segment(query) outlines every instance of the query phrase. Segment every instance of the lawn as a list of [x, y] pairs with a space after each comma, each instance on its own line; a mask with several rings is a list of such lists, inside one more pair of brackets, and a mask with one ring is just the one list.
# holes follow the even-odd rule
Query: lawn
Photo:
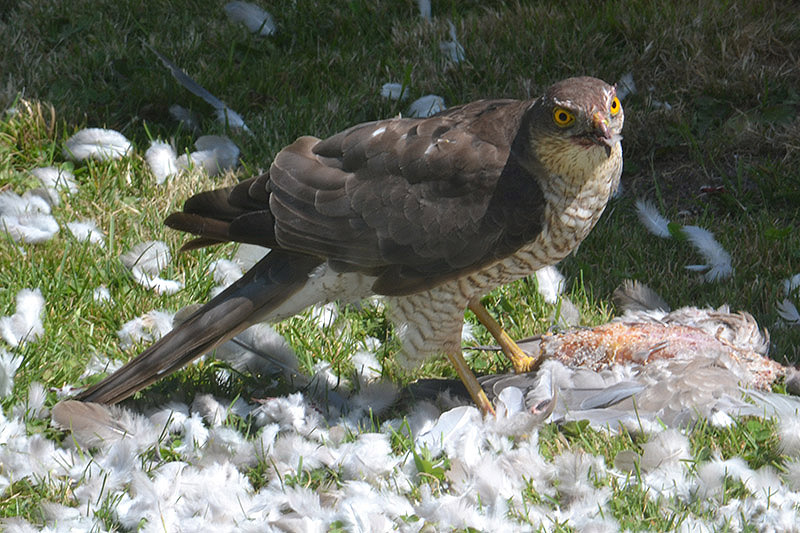
[[[567, 280], [565, 296], [579, 308], [581, 325], [602, 324], [616, 313], [610, 295], [625, 278], [646, 282], [672, 306], [729, 307], [751, 313], [771, 335], [770, 357], [789, 366], [800, 362], [800, 327], [781, 318], [778, 306], [785, 300], [800, 308], [800, 292], [786, 292], [784, 282], [800, 272], [800, 21], [794, 8], [779, 2], [433, 2], [431, 20], [422, 18], [416, 1], [263, 2], [278, 27], [273, 35], [259, 36], [226, 18], [224, 3], [26, 2], [11, 0], [0, 12], [0, 191], [20, 194], [41, 185], [29, 170], [52, 165], [73, 172], [77, 188], [51, 209], [60, 232], [41, 243], [19, 243], [0, 232], [0, 317], [14, 314], [20, 289], [39, 289], [44, 299], [42, 337], [18, 346], [0, 342], [0, 355], [23, 358], [2, 404], [6, 419], [0, 430], [0, 458], [15, 446], [44, 465], [26, 471], [0, 460], [0, 515], [21, 532], [26, 525], [124, 530], [192, 530], [225, 522], [237, 504], [254, 516], [270, 502], [279, 502], [264, 529], [360, 530], [441, 528], [578, 530], [585, 526], [639, 530], [776, 528], [792, 525], [800, 496], [791, 425], [754, 417], [723, 428], [702, 422], [689, 429], [641, 435], [549, 423], [522, 432], [471, 419], [485, 434], [478, 457], [507, 477], [495, 478], [464, 457], [467, 435], [424, 452], [409, 434], [427, 429], [421, 408], [401, 405], [382, 413], [323, 418], [296, 396], [285, 397], [293, 385], [207, 359], [157, 384], [125, 406], [150, 415], [167, 400], [187, 404], [209, 393], [223, 403], [275, 395], [285, 402], [260, 418], [240, 409], [200, 424], [192, 406], [165, 435], [131, 414], [117, 416], [140, 430], [124, 461], [133, 481], [115, 478], [111, 447], [101, 445], [93, 457], [48, 424], [47, 412], [69, 388], [93, 382], [105, 361], [127, 361], [147, 343], [122, 348], [118, 331], [128, 322], [155, 309], [171, 312], [207, 299], [216, 282], [207, 271], [212, 262], [233, 257], [233, 245], [178, 254], [185, 237], [162, 226], [163, 219], [195, 192], [232, 183], [268, 168], [276, 152], [302, 134], [324, 137], [355, 123], [405, 114], [412, 99], [436, 93], [449, 107], [481, 98], [538, 96], [548, 84], [571, 75], [593, 75], [614, 84], [630, 75], [637, 89], [625, 98], [623, 188], [580, 248], [557, 266]], [[354, 353], [369, 351], [384, 378], [402, 385], [417, 377], [454, 376], [445, 359], [432, 361], [410, 376], [391, 363], [398, 344], [380, 305], [373, 303], [307, 312], [274, 326], [296, 352], [299, 374], [351, 379]], [[196, 138], [208, 134], [228, 136], [241, 151], [238, 166], [215, 177], [196, 169], [158, 184], [144, 157], [153, 138], [173, 143], [179, 154], [193, 150]], [[732, 276], [712, 283], [686, 267], [703, 261], [685, 239], [657, 239], [638, 221], [636, 200], [647, 199], [672, 223], [707, 228], [731, 257]], [[544, 333], [556, 306], [547, 303], [528, 278], [493, 292], [483, 301], [514, 338]], [[118, 258], [140, 242], [164, 241], [173, 256], [160, 275], [183, 285], [174, 295], [142, 288]], [[131, 153], [115, 161], [73, 161], [63, 153], [65, 140], [85, 126], [118, 130], [132, 142]], [[250, 132], [216, 121], [213, 108], [178, 84], [150, 48], [157, 50], [244, 118]], [[626, 476], [616, 460], [622, 450], [646, 456], [650, 442], [676, 451], [662, 480], [639, 466]], [[169, 513], [159, 506], [170, 499], [160, 488], [180, 478], [183, 485], [207, 485], [215, 501], [199, 512], [203, 494], [180, 493], [197, 506]], [[97, 224], [104, 244], [78, 240], [65, 224], [88, 219]], [[503, 358], [467, 351], [471, 365], [482, 373], [508, 370]], [[380, 94], [385, 82], [401, 83], [410, 97], [400, 102]], [[457, 62], [439, 45], [451, 39], [449, 20], [464, 51]], [[169, 109], [177, 103], [195, 114], [195, 125], [176, 121]], [[492, 341], [470, 313], [476, 343]], [[108, 289], [109, 301], [94, 297], [99, 286]], [[242, 518], [239, 529], [260, 530]], [[780, 500], [761, 497], [774, 488]], [[170, 522], [190, 515], [194, 522]]]

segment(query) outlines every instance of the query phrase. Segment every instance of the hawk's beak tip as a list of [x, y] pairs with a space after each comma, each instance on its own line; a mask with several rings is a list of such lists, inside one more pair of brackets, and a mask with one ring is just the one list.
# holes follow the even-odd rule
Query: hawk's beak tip
[[593, 126], [603, 137], [608, 139], [612, 137], [612, 135], [609, 129], [609, 121], [602, 113], [598, 112], [593, 115], [592, 119]]
[[597, 144], [603, 146], [605, 149], [607, 156], [610, 156], [614, 145], [622, 139], [621, 135], [613, 133], [609, 128], [609, 121], [602, 113], [598, 112], [593, 115], [592, 123], [597, 134], [596, 140]]

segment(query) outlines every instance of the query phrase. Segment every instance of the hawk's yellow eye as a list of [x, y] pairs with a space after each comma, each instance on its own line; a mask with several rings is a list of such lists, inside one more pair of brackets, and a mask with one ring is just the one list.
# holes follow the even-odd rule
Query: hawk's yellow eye
[[621, 105], [619, 99], [615, 96], [612, 101], [610, 107], [610, 113], [612, 116], [616, 115], [620, 112], [621, 108]]
[[565, 127], [571, 125], [575, 120], [574, 114], [567, 110], [561, 107], [556, 107], [554, 110], [554, 116], [553, 114], [554, 121], [557, 125], [561, 127]]

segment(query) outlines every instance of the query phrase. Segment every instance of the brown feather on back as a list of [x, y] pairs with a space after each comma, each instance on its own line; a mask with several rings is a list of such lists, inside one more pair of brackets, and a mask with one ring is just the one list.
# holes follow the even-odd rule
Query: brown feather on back
[[391, 119], [358, 125], [322, 141], [312, 137], [301, 137], [278, 154], [268, 174], [243, 181], [240, 185], [198, 194], [187, 201], [183, 211], [167, 218], [168, 226], [201, 236], [184, 247], [191, 248], [227, 241], [244, 242], [327, 257], [337, 269], [381, 274], [375, 290], [391, 294], [412, 293], [456, 277], [512, 252], [537, 231], [543, 200], [534, 179], [521, 186], [526, 173], [511, 150], [525, 113], [532, 103], [509, 100], [483, 101], [456, 107], [428, 119]]

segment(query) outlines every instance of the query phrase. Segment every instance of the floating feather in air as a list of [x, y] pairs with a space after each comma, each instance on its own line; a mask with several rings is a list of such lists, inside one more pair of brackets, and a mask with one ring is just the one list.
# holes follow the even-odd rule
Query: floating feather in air
[[79, 131], [70, 137], [66, 142], [63, 150], [64, 156], [78, 160], [94, 159], [100, 161], [121, 159], [132, 151], [132, 146], [129, 140], [122, 134], [114, 130], [98, 128], [88, 128]]
[[160, 60], [173, 76], [181, 85], [192, 93], [201, 98], [213, 107], [218, 121], [234, 129], [241, 129], [249, 133], [250, 131], [239, 114], [232, 110], [223, 102], [208, 91], [187, 74], [179, 67], [173, 63], [154, 48], [148, 44], [144, 43]]
[[251, 33], [257, 33], [261, 36], [268, 36], [276, 33], [276, 26], [272, 15], [258, 6], [248, 2], [238, 1], [233, 1], [225, 5], [224, 10], [231, 21], [244, 24]]
[[439, 96], [430, 94], [431, 95], [426, 95], [416, 100], [409, 106], [408, 113], [408, 117], [419, 117], [421, 118], [428, 117], [446, 109], [445, 103], [443, 98]]
[[29, 191], [20, 196], [11, 191], [0, 192], [0, 231], [6, 231], [14, 242], [39, 243], [49, 240], [59, 232], [59, 225], [50, 213], [50, 205], [47, 200]]
[[129, 251], [119, 257], [123, 263], [131, 272], [136, 282], [148, 289], [152, 289], [158, 294], [173, 294], [182, 288], [182, 283], [172, 280], [161, 279], [158, 275], [171, 259], [167, 245], [160, 241], [148, 241], [136, 245]]
[[717, 281], [730, 277], [733, 271], [730, 254], [724, 249], [720, 243], [715, 240], [713, 234], [706, 229], [695, 226], [682, 226], [682, 231], [707, 262], [703, 265], [689, 265], [684, 268], [694, 271], [705, 271], [704, 276], [705, 280], [712, 282]]
[[177, 155], [174, 148], [168, 143], [155, 139], [145, 153], [145, 159], [152, 172], [156, 178], [156, 183], [160, 185], [168, 179], [178, 173], [177, 159]]
[[16, 311], [13, 315], [0, 317], [0, 336], [13, 348], [28, 342], [38, 340], [44, 332], [41, 316], [45, 302], [40, 290], [36, 289], [21, 289], [16, 296]]

